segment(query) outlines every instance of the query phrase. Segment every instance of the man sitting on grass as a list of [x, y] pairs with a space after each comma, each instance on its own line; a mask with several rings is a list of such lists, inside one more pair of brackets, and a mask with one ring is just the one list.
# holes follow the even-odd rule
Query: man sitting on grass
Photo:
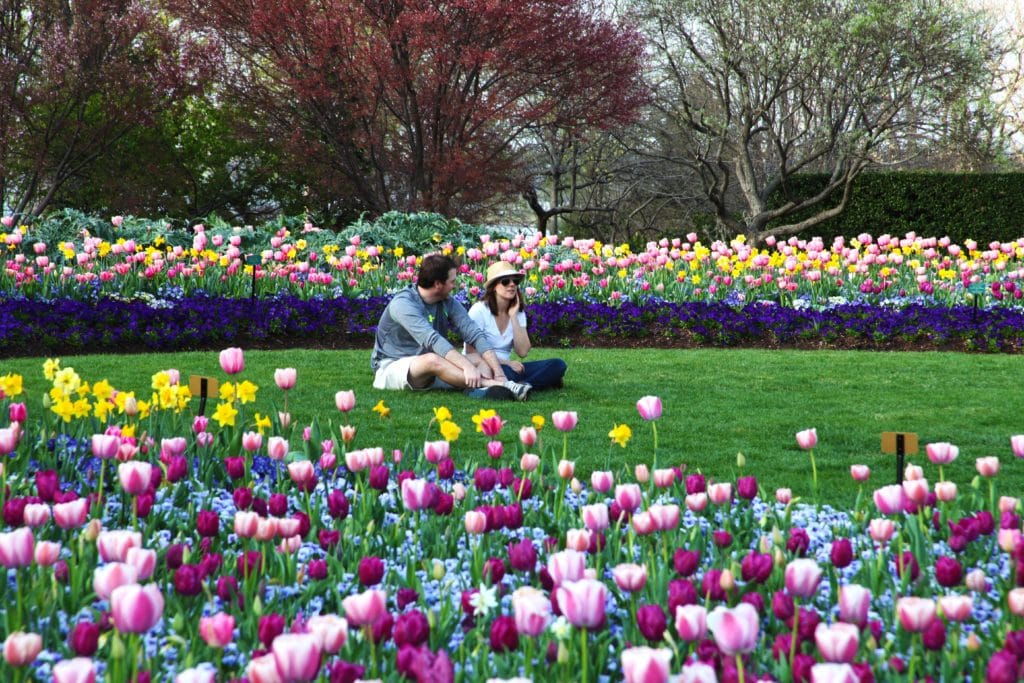
[[[500, 400], [526, 400], [531, 386], [507, 380], [485, 332], [469, 317], [465, 308], [450, 296], [456, 284], [456, 265], [450, 257], [434, 253], [423, 258], [415, 285], [398, 292], [387, 306], [378, 325], [370, 364], [375, 373], [373, 386], [378, 389], [463, 389], [472, 396]], [[476, 348], [494, 375], [491, 379], [483, 378], [477, 368], [447, 340], [447, 332], [453, 328], [465, 342]]]

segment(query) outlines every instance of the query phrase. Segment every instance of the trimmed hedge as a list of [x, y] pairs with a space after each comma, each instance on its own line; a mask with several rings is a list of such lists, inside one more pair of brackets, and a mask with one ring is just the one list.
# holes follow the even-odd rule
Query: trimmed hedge
[[[947, 236], [958, 244], [972, 238], [983, 245], [994, 240], [1004, 242], [1016, 240], [1024, 234], [1024, 173], [1003, 173], [971, 174], [928, 172], [863, 173], [855, 182], [849, 203], [841, 215], [800, 234], [801, 238], [820, 236], [828, 241], [839, 234], [849, 239], [866, 232], [874, 236], [885, 234], [901, 236], [909, 232], [938, 237]], [[783, 202], [787, 192], [793, 196], [807, 196], [819, 191], [827, 179], [826, 175], [808, 174], [793, 178], [784, 192], [780, 190], [770, 203], [775, 207]], [[803, 218], [812, 214], [807, 212], [796, 217]]]

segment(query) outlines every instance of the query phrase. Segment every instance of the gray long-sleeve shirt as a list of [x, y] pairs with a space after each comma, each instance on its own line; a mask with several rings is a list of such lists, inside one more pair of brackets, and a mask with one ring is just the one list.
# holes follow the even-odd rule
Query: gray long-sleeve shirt
[[427, 304], [418, 293], [418, 288], [414, 285], [397, 293], [388, 304], [377, 326], [374, 348], [371, 357], [371, 366], [375, 373], [383, 361], [421, 355], [432, 351], [443, 357], [455, 347], [445, 338], [449, 330], [454, 329], [464, 341], [473, 345], [480, 354], [494, 348], [487, 340], [487, 335], [469, 316], [465, 308], [457, 301], [450, 298], [434, 304]]

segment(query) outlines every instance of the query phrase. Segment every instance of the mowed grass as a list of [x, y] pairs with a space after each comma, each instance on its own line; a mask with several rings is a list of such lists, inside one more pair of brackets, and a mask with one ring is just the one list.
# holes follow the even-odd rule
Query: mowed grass
[[[653, 442], [650, 424], [640, 419], [634, 404], [642, 395], [659, 395], [665, 410], [658, 423], [659, 465], [680, 465], [718, 480], [732, 480], [739, 474], [756, 476], [766, 496], [785, 486], [807, 501], [812, 498], [810, 455], [795, 446], [795, 431], [816, 427], [820, 442], [815, 450], [821, 502], [849, 507], [858, 493], [849, 473], [850, 464], [863, 463], [872, 467], [871, 488], [896, 481], [895, 457], [879, 452], [882, 431], [916, 432], [922, 451], [908, 460], [922, 465], [930, 482], [938, 479], [938, 468], [927, 462], [923, 445], [944, 440], [960, 446], [960, 458], [944, 474], [963, 489], [976, 477], [974, 459], [995, 454], [1002, 462], [998, 491], [1014, 496], [1024, 491], [1024, 463], [1015, 459], [1009, 447], [1011, 434], [1024, 433], [1024, 414], [1021, 410], [1021, 359], [1013, 356], [918, 353], [734, 350], [535, 350], [536, 358], [560, 354], [570, 365], [564, 389], [536, 394], [526, 403], [493, 403], [469, 398], [458, 392], [385, 392], [373, 390], [368, 351], [246, 351], [246, 370], [235, 379], [249, 379], [260, 387], [256, 404], [245, 407], [250, 426], [255, 410], [263, 414], [282, 408], [283, 394], [272, 380], [275, 367], [296, 367], [299, 381], [289, 395], [289, 409], [299, 425], [309, 424], [315, 416], [324, 430], [352, 423], [358, 430], [353, 447], [380, 446], [416, 455], [425, 440], [440, 439], [432, 409], [445, 405], [463, 430], [452, 451], [458, 466], [471, 470], [478, 465], [518, 467], [518, 429], [539, 414], [548, 421], [541, 431], [543, 449], [561, 454], [563, 437], [551, 426], [551, 412], [571, 409], [579, 414], [579, 426], [568, 435], [568, 456], [577, 463], [577, 476], [586, 483], [590, 471], [611, 466], [620, 481], [638, 463], [653, 463]], [[105, 378], [116, 387], [148, 398], [151, 375], [166, 368], [224, 379], [215, 351], [140, 355], [69, 356], [61, 359], [90, 383]], [[0, 360], [0, 374], [22, 373], [30, 418], [44, 409], [41, 398], [49, 387], [42, 374], [43, 357]], [[476, 432], [471, 417], [483, 408], [495, 408], [507, 423], [500, 435], [506, 454], [496, 462], [486, 456], [486, 436]], [[357, 408], [345, 417], [334, 408], [334, 393], [344, 388], [356, 391]], [[625, 422], [634, 432], [626, 448], [610, 445], [609, 430]], [[391, 411], [387, 420], [371, 410], [382, 398]], [[737, 470], [737, 453], [744, 453], [745, 467]], [[292, 448], [300, 448], [299, 432], [292, 436]]]

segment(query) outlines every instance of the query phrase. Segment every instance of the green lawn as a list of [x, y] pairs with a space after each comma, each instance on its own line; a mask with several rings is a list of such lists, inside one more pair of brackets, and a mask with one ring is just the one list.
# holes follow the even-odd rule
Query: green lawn
[[[939, 476], [922, 453], [927, 442], [948, 441], [960, 446], [961, 457], [946, 470], [946, 477], [964, 488], [974, 478], [974, 458], [993, 454], [1001, 459], [1000, 491], [1017, 494], [1024, 483], [1024, 463], [1018, 463], [1009, 448], [1010, 435], [1024, 432], [1019, 393], [1021, 359], [1015, 356], [930, 353], [813, 352], [746, 350], [595, 350], [559, 351], [540, 349], [537, 358], [559, 353], [570, 364], [565, 389], [535, 395], [526, 403], [486, 403], [455, 392], [410, 393], [374, 391], [367, 351], [313, 351], [299, 350], [247, 352], [244, 377], [261, 386], [255, 410], [266, 413], [280, 406], [282, 394], [273, 383], [273, 371], [279, 367], [296, 367], [299, 380], [289, 399], [291, 412], [302, 425], [318, 415], [321, 424], [351, 423], [359, 429], [354, 447], [378, 446], [418, 449], [424, 438], [439, 439], [436, 425], [429, 425], [435, 406], [448, 406], [463, 431], [453, 450], [457, 465], [492, 464], [485, 452], [486, 437], [476, 432], [470, 417], [483, 407], [496, 408], [507, 423], [501, 435], [507, 450], [499, 464], [517, 467], [517, 431], [535, 415], [544, 415], [548, 422], [541, 433], [547, 445], [561, 449], [562, 439], [549, 422], [553, 410], [576, 410], [581, 422], [569, 436], [569, 451], [581, 480], [611, 457], [614, 468], [652, 460], [651, 428], [638, 417], [634, 402], [647, 393], [662, 397], [665, 411], [658, 424], [660, 464], [681, 464], [717, 479], [734, 479], [738, 452], [746, 457], [743, 473], [755, 475], [769, 496], [778, 487], [791, 487], [796, 495], [811, 495], [811, 470], [808, 454], [796, 448], [794, 433], [815, 426], [820, 440], [815, 452], [823, 501], [849, 506], [858, 492], [849, 475], [849, 465], [862, 462], [872, 467], [871, 485], [878, 486], [895, 481], [894, 457], [879, 453], [881, 431], [918, 432], [922, 452], [911, 460], [923, 465], [930, 482]], [[167, 368], [224, 379], [214, 352], [64, 357], [63, 366], [73, 366], [87, 382], [107, 378], [116, 387], [148, 397], [151, 374]], [[0, 360], [0, 374], [22, 373], [30, 417], [42, 410], [41, 397], [49, 386], [42, 376], [42, 357]], [[335, 409], [333, 395], [342, 388], [356, 391], [357, 407], [346, 419]], [[633, 427], [633, 438], [625, 448], [609, 447], [608, 431], [623, 421]], [[391, 409], [391, 418], [384, 421], [371, 409], [382, 398]]]

